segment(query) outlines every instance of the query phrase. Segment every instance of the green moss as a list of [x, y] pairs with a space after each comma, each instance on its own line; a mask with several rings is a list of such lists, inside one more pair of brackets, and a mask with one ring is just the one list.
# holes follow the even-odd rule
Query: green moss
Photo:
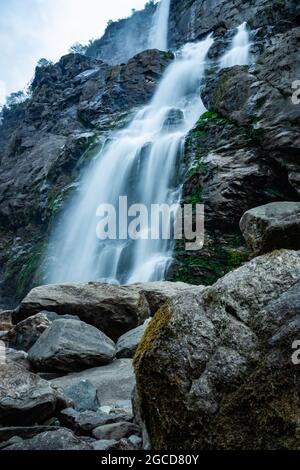
[[218, 81], [217, 85], [214, 91], [213, 98], [214, 107], [217, 108], [223, 100], [226, 92], [226, 87], [227, 83], [230, 78], [230, 74], [223, 73], [219, 80]]
[[40, 262], [44, 252], [46, 246], [44, 242], [39, 242], [33, 249], [30, 254], [28, 258], [22, 263], [21, 268], [19, 273], [16, 277], [16, 293], [18, 298], [22, 298], [34, 284], [38, 284], [38, 273]]

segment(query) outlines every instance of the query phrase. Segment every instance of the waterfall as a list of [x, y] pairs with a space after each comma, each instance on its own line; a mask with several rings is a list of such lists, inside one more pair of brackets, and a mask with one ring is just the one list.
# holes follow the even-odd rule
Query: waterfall
[[151, 28], [149, 40], [149, 49], [157, 49], [163, 51], [168, 51], [168, 28], [169, 20], [170, 4], [170, 0], [161, 0], [157, 8], [154, 18], [153, 27]]
[[245, 22], [237, 28], [237, 32], [234, 37], [232, 42], [232, 46], [230, 50], [226, 53], [224, 55], [221, 60], [221, 68], [227, 68], [232, 67], [236, 65], [248, 65], [249, 61], [249, 52], [250, 48], [249, 33], [247, 27], [247, 23]]
[[173, 255], [173, 242], [168, 240], [146, 240], [141, 238], [137, 240], [99, 240], [96, 236], [96, 210], [100, 203], [112, 204], [117, 209], [120, 196], [128, 196], [128, 205], [135, 203], [143, 204], [147, 207], [154, 203], [163, 204], [179, 203], [181, 196], [179, 169], [185, 137], [205, 110], [200, 95], [200, 85], [205, 69], [206, 55], [213, 42], [211, 35], [203, 41], [185, 45], [177, 55], [176, 59], [166, 70], [163, 78], [150, 104], [139, 110], [126, 129], [116, 132], [111, 142], [101, 151], [84, 175], [80, 184], [80, 190], [67, 209], [56, 229], [51, 241], [48, 257], [51, 261], [49, 282], [104, 280], [108, 282], [131, 283], [163, 280]]

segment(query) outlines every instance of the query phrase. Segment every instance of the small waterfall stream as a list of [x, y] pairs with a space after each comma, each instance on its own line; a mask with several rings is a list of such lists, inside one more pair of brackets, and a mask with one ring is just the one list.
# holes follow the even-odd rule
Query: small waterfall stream
[[74, 199], [64, 215], [53, 236], [49, 257], [51, 261], [49, 282], [85, 281], [90, 280], [105, 280], [109, 282], [128, 283], [164, 280], [173, 252], [173, 243], [167, 240], [146, 240], [141, 237], [137, 240], [111, 240], [101, 241], [96, 236], [96, 210], [100, 203], [111, 204], [118, 209], [120, 196], [128, 196], [128, 205], [136, 203], [143, 204], [147, 207], [154, 203], [163, 204], [171, 204], [179, 202], [181, 197], [180, 180], [178, 168], [186, 135], [192, 128], [205, 109], [200, 96], [199, 88], [204, 74], [207, 54], [214, 40], [209, 36], [203, 41], [185, 45], [179, 52], [175, 61], [168, 67], [160, 84], [150, 104], [139, 111], [126, 129], [116, 132], [111, 143], [102, 150], [86, 172], [82, 179], [79, 193]]
[[247, 22], [243, 22], [237, 29], [237, 31], [233, 39], [231, 47], [229, 51], [225, 53], [221, 60], [221, 68], [227, 68], [232, 67], [236, 65], [248, 65], [249, 61], [249, 53], [251, 44], [249, 40], [249, 33], [247, 27]]
[[149, 49], [157, 49], [163, 51], [167, 51], [168, 47], [168, 27], [170, 7], [170, 0], [161, 0], [157, 8], [153, 23], [153, 26], [150, 32], [149, 43]]

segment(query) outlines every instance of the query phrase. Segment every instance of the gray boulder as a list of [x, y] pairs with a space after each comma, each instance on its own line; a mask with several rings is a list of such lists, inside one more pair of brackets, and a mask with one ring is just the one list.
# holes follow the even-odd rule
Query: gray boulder
[[54, 370], [59, 370], [68, 372], [73, 371], [79, 371], [87, 368], [110, 363], [115, 358], [115, 346], [112, 340], [103, 333], [92, 326], [80, 321], [74, 320], [60, 320], [52, 323], [50, 327], [46, 330], [29, 351], [28, 357], [37, 370], [41, 371]]
[[300, 250], [300, 202], [276, 202], [251, 209], [244, 214], [240, 222], [240, 227], [244, 237], [253, 255], [256, 256], [278, 249], [282, 248]]
[[11, 311], [1, 311], [0, 314], [0, 332], [3, 331], [7, 332], [12, 326], [12, 316], [13, 312]]
[[121, 335], [143, 323], [150, 316], [149, 307], [145, 297], [137, 288], [131, 287], [123, 287], [93, 282], [88, 283], [68, 284], [43, 286], [33, 289], [21, 303], [14, 317], [16, 323], [43, 310], [53, 311], [61, 315], [72, 313], [78, 316], [81, 320], [94, 326], [103, 331], [106, 335], [115, 340], [119, 338]]
[[6, 442], [12, 438], [17, 437], [22, 440], [23, 439], [30, 439], [34, 437], [39, 434], [46, 432], [50, 432], [57, 431], [60, 427], [41, 425], [43, 426], [20, 427], [13, 426], [11, 427], [0, 427], [0, 442]]
[[63, 428], [58, 430], [50, 431], [42, 433], [32, 438], [16, 444], [6, 447], [5, 450], [14, 451], [73, 451], [94, 450], [90, 442], [82, 438], [77, 437], [69, 430]]
[[135, 378], [131, 359], [120, 359], [106, 366], [90, 369], [82, 372], [70, 374], [64, 377], [53, 380], [50, 383], [55, 387], [64, 390], [72, 385], [77, 383], [82, 380], [88, 380], [96, 387], [98, 399], [103, 406], [114, 406], [116, 402], [121, 401], [131, 400], [131, 395], [135, 385]]
[[132, 423], [124, 422], [119, 422], [121, 423], [109, 424], [94, 429], [92, 433], [95, 438], [99, 440], [114, 440], [118, 441], [129, 436], [138, 434], [139, 430], [138, 426]]
[[133, 285], [140, 293], [146, 297], [148, 303], [151, 310], [151, 314], [154, 315], [157, 311], [164, 303], [173, 298], [182, 292], [187, 292], [192, 289], [196, 289], [199, 293], [203, 288], [202, 286], [194, 286], [181, 282], [170, 282], [166, 281], [164, 282], [158, 282], [140, 283]]
[[121, 422], [128, 422], [132, 421], [133, 417], [131, 414], [121, 413], [113, 413], [107, 414], [100, 411], [95, 412], [87, 411], [83, 412], [79, 412], [71, 408], [62, 411], [59, 416], [61, 423], [68, 428], [72, 429], [76, 434], [85, 435], [90, 435], [95, 428], [109, 424], [113, 424]]
[[173, 450], [184, 449], [193, 450], [228, 449], [296, 449], [300, 447], [297, 432], [299, 420], [299, 369], [292, 362], [292, 343], [300, 336], [299, 308], [300, 252], [283, 250], [257, 258], [221, 279], [213, 286], [208, 288], [199, 295], [193, 293], [181, 295], [170, 301], [156, 314], [135, 357], [135, 365], [140, 412], [146, 425], [152, 448]]
[[29, 370], [33, 369], [28, 359], [28, 355], [27, 353], [23, 351], [19, 351], [14, 349], [6, 348], [5, 351], [5, 360], [8, 362], [14, 362], [28, 370]]
[[97, 396], [97, 390], [91, 382], [87, 380], [81, 380], [81, 381], [65, 389], [64, 393], [67, 397], [71, 399], [74, 405], [75, 410], [79, 412], [88, 411], [97, 411], [100, 405]]
[[113, 440], [103, 440], [99, 441], [94, 441], [96, 442], [92, 444], [93, 449], [97, 451], [106, 451], [111, 450], [111, 448], [117, 444], [117, 441]]
[[149, 323], [148, 319], [144, 324], [138, 327], [137, 328], [126, 333], [122, 336], [119, 339], [116, 346], [117, 358], [133, 358], [137, 348], [145, 332]]
[[57, 408], [65, 408], [68, 404], [63, 402], [61, 395], [47, 382], [36, 375], [29, 372], [23, 367], [11, 362], [1, 364], [0, 371], [0, 423], [15, 426], [21, 425], [24, 426], [29, 426], [36, 423], [42, 423], [48, 418], [52, 416]]

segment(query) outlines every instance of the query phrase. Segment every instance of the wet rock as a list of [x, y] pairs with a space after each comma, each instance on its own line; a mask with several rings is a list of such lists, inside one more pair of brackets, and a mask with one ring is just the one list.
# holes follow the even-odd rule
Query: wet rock
[[0, 332], [4, 331], [5, 332], [9, 330], [12, 326], [12, 316], [13, 312], [11, 311], [1, 311], [0, 314]]
[[145, 321], [149, 315], [149, 307], [145, 297], [135, 287], [123, 287], [91, 282], [90, 283], [68, 284], [43, 286], [33, 289], [21, 303], [15, 317], [16, 321], [21, 320], [42, 310], [50, 310], [62, 315], [70, 313], [77, 315], [81, 320], [98, 328], [114, 340], [126, 332], [136, 327]]
[[48, 418], [52, 416], [57, 408], [61, 408], [66, 407], [66, 402], [63, 403], [63, 399], [62, 395], [55, 391], [48, 382], [44, 381], [36, 375], [29, 372], [24, 368], [12, 362], [1, 364], [0, 371], [0, 379], [1, 384], [0, 391], [0, 423], [15, 426], [21, 425], [24, 426], [29, 426], [36, 423], [42, 423]]
[[135, 424], [126, 422], [121, 422], [119, 423], [103, 425], [93, 430], [93, 435], [96, 439], [101, 440], [114, 440], [118, 441], [122, 439], [138, 433], [140, 429]]
[[184, 115], [181, 109], [179, 109], [173, 108], [169, 113], [163, 125], [166, 130], [170, 132], [173, 132], [177, 130], [184, 122]]
[[240, 222], [240, 227], [244, 237], [253, 255], [256, 256], [281, 248], [300, 250], [300, 202], [277, 202], [263, 206], [257, 207], [245, 213]]
[[31, 439], [25, 440], [21, 443], [14, 444], [10, 446], [5, 448], [5, 450], [14, 451], [23, 451], [27, 450], [36, 451], [76, 451], [91, 450], [93, 449], [91, 443], [90, 443], [84, 439], [75, 436], [70, 430], [64, 429], [59, 430], [46, 432], [40, 434], [36, 436]]
[[98, 399], [97, 394], [97, 390], [92, 383], [87, 380], [83, 380], [73, 385], [72, 385], [64, 390], [64, 394], [71, 399], [74, 404], [75, 410], [79, 412], [88, 411], [97, 411], [100, 405]]
[[[291, 342], [300, 332], [295, 316], [298, 302], [291, 290], [300, 281], [300, 252], [282, 250], [255, 259], [237, 270], [230, 273], [199, 295], [193, 293], [180, 295], [161, 308], [150, 325], [148, 332], [138, 350], [135, 359], [141, 416], [145, 421], [153, 449], [298, 449], [297, 431], [299, 416], [298, 372], [291, 360]], [[273, 332], [281, 333], [275, 340]], [[280, 309], [277, 315], [276, 305]]]
[[128, 332], [124, 335], [120, 337], [118, 341], [116, 346], [117, 358], [133, 358], [137, 348], [147, 328], [149, 321], [147, 320], [144, 324], [135, 329]]
[[74, 320], [59, 320], [52, 323], [50, 327], [46, 330], [29, 351], [28, 358], [37, 370], [44, 371], [59, 370], [67, 372], [84, 370], [85, 368], [98, 366], [112, 362], [115, 356], [115, 345], [106, 335], [92, 326], [80, 321]]
[[57, 388], [64, 390], [72, 385], [84, 380], [90, 381], [97, 389], [98, 399], [102, 406], [114, 406], [118, 400], [131, 400], [131, 396], [135, 383], [134, 372], [132, 366], [132, 361], [129, 359], [121, 359], [115, 361], [109, 365], [97, 368], [91, 369], [81, 372], [67, 375], [67, 376], [57, 379], [51, 381], [51, 384]]

